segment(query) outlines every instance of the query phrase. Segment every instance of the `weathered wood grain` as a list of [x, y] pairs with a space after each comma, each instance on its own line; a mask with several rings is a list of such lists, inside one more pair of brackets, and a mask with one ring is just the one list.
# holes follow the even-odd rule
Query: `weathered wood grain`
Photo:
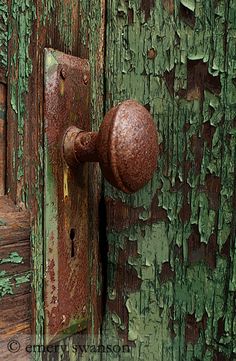
[[27, 240], [22, 240], [18, 239], [17, 243], [9, 244], [0, 247], [0, 273], [4, 271], [6, 275], [10, 275], [19, 274], [27, 271], [31, 269], [30, 258], [30, 243], [29, 239]]
[[15, 360], [22, 360], [26, 361], [30, 360], [30, 354], [26, 350], [27, 345], [32, 345], [32, 331], [30, 326], [31, 318], [31, 304], [30, 283], [28, 283], [27, 287], [23, 284], [18, 287], [16, 291], [17, 292], [13, 298], [12, 296], [1, 299], [0, 304], [1, 310], [0, 331], [0, 335], [1, 359], [10, 361]]
[[[23, 211], [18, 207], [6, 196], [0, 198], [0, 316], [0, 338], [1, 358], [5, 360], [29, 360], [29, 355], [25, 350], [25, 346], [31, 342], [31, 336], [32, 332], [31, 327], [32, 318], [31, 311], [32, 307], [31, 302], [31, 278], [32, 280], [30, 249], [30, 217], [28, 211]], [[19, 342], [19, 348], [16, 353], [13, 345], [14, 341]]]
[[6, 95], [7, 91], [6, 90], [6, 85], [0, 82], [0, 196], [5, 194], [5, 190], [6, 166]]
[[8, 11], [7, 0], [2, 0], [0, 4], [0, 196], [5, 194], [6, 162], [6, 106], [7, 102], [6, 95], [7, 92], [6, 83], [7, 55], [7, 29]]
[[1, 251], [3, 251], [5, 246], [10, 246], [14, 251], [14, 247], [16, 247], [18, 242], [24, 242], [29, 239], [30, 235], [30, 221], [29, 223], [30, 216], [28, 211], [24, 211], [15, 206], [11, 200], [7, 196], [2, 196], [0, 199], [0, 243]]

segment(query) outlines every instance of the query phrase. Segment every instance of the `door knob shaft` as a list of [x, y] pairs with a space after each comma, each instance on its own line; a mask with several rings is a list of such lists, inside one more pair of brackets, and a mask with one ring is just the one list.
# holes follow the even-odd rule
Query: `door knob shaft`
[[68, 165], [75, 167], [79, 163], [89, 161], [99, 162], [104, 176], [115, 187], [127, 193], [134, 193], [144, 186], [152, 177], [157, 165], [158, 149], [158, 138], [156, 128], [152, 117], [146, 108], [134, 100], [126, 100], [111, 109], [106, 115], [102, 123], [98, 132], [88, 132], [77, 128], [73, 126], [68, 128], [64, 137], [63, 148], [64, 157]]

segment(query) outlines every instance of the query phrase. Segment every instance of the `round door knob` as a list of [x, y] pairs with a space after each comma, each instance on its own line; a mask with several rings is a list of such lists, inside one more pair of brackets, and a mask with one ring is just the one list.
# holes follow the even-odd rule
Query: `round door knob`
[[145, 107], [133, 100], [127, 100], [112, 108], [106, 115], [100, 127], [99, 132], [88, 132], [77, 128], [73, 126], [68, 129], [64, 137], [63, 150], [64, 157], [68, 165], [75, 167], [78, 163], [89, 161], [99, 161], [104, 176], [115, 187], [127, 193], [132, 193], [137, 191], [145, 185], [152, 177], [157, 165], [158, 148], [157, 133], [152, 117]]

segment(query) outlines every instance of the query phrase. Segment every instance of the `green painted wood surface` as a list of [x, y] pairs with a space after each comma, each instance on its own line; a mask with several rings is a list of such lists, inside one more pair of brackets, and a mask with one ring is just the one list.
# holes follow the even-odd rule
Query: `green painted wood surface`
[[[130, 344], [132, 351], [121, 354], [109, 353], [84, 355], [84, 359], [123, 360], [170, 360], [213, 361], [236, 360], [236, 346], [235, 293], [236, 281], [235, 212], [236, 90], [235, 85], [236, 57], [236, 6], [234, 0], [148, 0], [107, 0], [106, 5], [106, 108], [126, 98], [134, 98], [146, 105], [154, 116], [159, 131], [161, 152], [157, 172], [152, 182], [135, 196], [125, 196], [106, 184], [108, 256], [108, 290], [102, 343], [111, 344]], [[43, 168], [42, 113], [33, 102], [31, 90], [40, 82], [40, 66], [42, 59], [34, 53], [35, 46], [56, 46], [60, 50], [89, 57], [92, 69], [92, 106], [93, 128], [97, 129], [103, 110], [103, 46], [105, 1], [43, 1], [11, 0], [8, 36], [11, 47], [9, 54], [10, 103], [12, 114], [11, 121], [16, 123], [16, 148], [11, 155], [12, 178], [18, 182], [9, 182], [9, 192], [18, 203], [23, 202], [33, 211], [32, 238], [34, 265], [34, 287], [37, 313], [36, 322], [36, 343], [41, 344], [43, 335], [43, 302], [42, 181]], [[24, 137], [25, 131], [29, 133], [31, 121], [34, 125], [34, 151], [37, 156], [30, 168], [24, 156], [30, 148]], [[78, 358], [76, 353], [62, 351], [53, 358], [73, 361]], [[0, 8], [0, 15], [4, 14], [5, 27], [7, 10], [4, 1]], [[5, 67], [7, 62], [5, 44], [0, 59]], [[33, 93], [36, 99], [43, 99], [41, 90]], [[6, 34], [0, 36], [0, 44], [6, 43]], [[61, 344], [72, 346], [73, 338]], [[41, 361], [42, 353], [37, 353], [34, 358]]]
[[[235, 216], [236, 196], [235, 192], [236, 166], [236, 89], [235, 85], [236, 63], [236, 1], [172, 0], [135, 1], [107, 0], [106, 75], [107, 110], [113, 104], [128, 98], [134, 98], [146, 105], [153, 115], [160, 135], [161, 152], [157, 172], [152, 182], [134, 196], [125, 196], [106, 184], [108, 223], [108, 292], [106, 320], [103, 331], [103, 339], [109, 343], [131, 343], [132, 351], [123, 355], [121, 360], [178, 361], [213, 361], [236, 360], [236, 329], [235, 306], [236, 277]], [[109, 360], [118, 359], [112, 354], [106, 354], [102, 359]]]

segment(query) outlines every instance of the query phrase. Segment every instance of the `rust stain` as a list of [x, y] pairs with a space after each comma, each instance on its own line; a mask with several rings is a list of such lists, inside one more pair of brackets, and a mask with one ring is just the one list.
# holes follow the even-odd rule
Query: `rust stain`
[[126, 100], [111, 109], [106, 115], [102, 123], [98, 132], [87, 132], [75, 127], [71, 127], [66, 131], [63, 148], [64, 152], [64, 157], [67, 163], [75, 167], [84, 162], [99, 162], [104, 176], [112, 185], [126, 193], [134, 193], [143, 187], [152, 177], [157, 166], [158, 144], [157, 133], [153, 119], [145, 107], [134, 100]]
[[[52, 258], [49, 262], [48, 271], [51, 282], [54, 283], [55, 281], [55, 260], [53, 259]], [[55, 286], [54, 287], [55, 289]]]
[[[45, 299], [45, 325], [46, 341], [50, 342], [60, 336], [62, 332], [67, 331], [72, 322], [75, 326], [73, 332], [82, 328], [86, 327], [87, 316], [82, 309], [89, 301], [88, 229], [88, 195], [87, 167], [72, 169], [68, 168], [62, 157], [61, 145], [64, 134], [69, 125], [79, 126], [89, 131], [90, 123], [88, 106], [89, 100], [89, 91], [83, 80], [85, 74], [89, 75], [89, 65], [87, 60], [83, 60], [48, 48], [45, 53], [45, 107], [44, 111], [45, 121], [45, 140], [46, 148], [45, 163], [47, 171], [45, 177], [45, 192], [46, 196], [45, 209], [45, 222], [46, 226], [45, 233], [48, 234], [46, 254], [46, 271], [44, 295]], [[71, 236], [71, 229], [75, 229], [75, 236], [72, 243]], [[74, 245], [74, 258], [71, 250]], [[55, 192], [52, 194], [52, 187]]]
[[96, 147], [101, 168], [104, 176], [112, 185], [126, 193], [132, 193], [137, 191], [143, 187], [152, 177], [157, 166], [158, 148], [158, 134], [152, 116], [146, 108], [134, 100], [126, 100], [111, 109], [106, 115], [100, 127], [97, 138]]

